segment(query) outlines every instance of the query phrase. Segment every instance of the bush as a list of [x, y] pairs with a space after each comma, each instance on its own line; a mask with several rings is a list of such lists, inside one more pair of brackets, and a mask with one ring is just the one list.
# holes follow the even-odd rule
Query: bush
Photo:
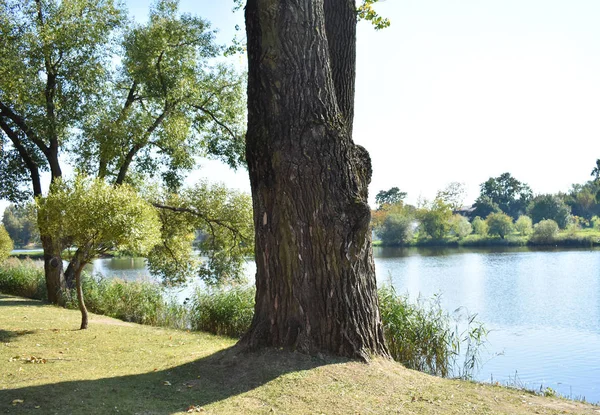
[[0, 263], [7, 259], [14, 247], [13, 242], [9, 235], [4, 226], [0, 225]]
[[518, 219], [515, 223], [515, 229], [521, 236], [525, 236], [529, 235], [533, 232], [532, 221], [528, 216], [523, 215], [518, 218]]
[[488, 226], [486, 222], [478, 216], [476, 216], [472, 221], [471, 226], [472, 224], [473, 231], [475, 234], [483, 237], [487, 236], [488, 232]]
[[490, 235], [497, 235], [504, 239], [506, 235], [512, 231], [513, 221], [511, 217], [503, 213], [492, 213], [486, 218], [486, 222], [488, 226], [488, 231]]
[[450, 219], [450, 230], [454, 235], [460, 239], [463, 239], [471, 233], [473, 229], [467, 218], [459, 214], [454, 214]]
[[554, 220], [548, 219], [541, 221], [534, 226], [533, 234], [530, 240], [535, 243], [542, 244], [547, 244], [551, 243], [555, 241], [558, 235], [559, 231], [559, 226]]
[[413, 219], [409, 216], [400, 214], [390, 213], [384, 220], [382, 225], [378, 228], [377, 233], [384, 245], [400, 245], [409, 243], [412, 239], [413, 235]]
[[29, 259], [24, 260], [20, 260], [16, 258], [9, 258], [0, 267], [0, 292], [13, 295], [42, 300], [47, 300], [47, 294], [43, 266], [40, 262], [35, 262]]
[[556, 222], [559, 226], [562, 229], [566, 228], [571, 214], [571, 208], [565, 204], [565, 203], [559, 196], [549, 194], [545, 195], [540, 195], [535, 197], [531, 202], [528, 208], [528, 212], [535, 224], [546, 219], [550, 219]]
[[254, 311], [255, 291], [254, 287], [234, 287], [230, 288], [197, 289], [192, 299], [191, 318], [191, 326], [192, 330], [206, 331], [214, 334], [232, 337], [241, 337], [249, 328], [253, 317]]

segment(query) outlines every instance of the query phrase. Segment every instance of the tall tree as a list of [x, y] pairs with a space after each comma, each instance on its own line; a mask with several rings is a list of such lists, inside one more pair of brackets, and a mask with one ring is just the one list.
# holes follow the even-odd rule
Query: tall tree
[[[110, 41], [111, 33], [124, 22], [124, 12], [111, 0], [93, 1], [79, 0], [27, 0], [23, 1], [5, 0], [0, 3], [0, 36], [3, 40], [0, 45], [0, 124], [3, 153], [8, 155], [14, 171], [2, 169], [6, 174], [0, 181], [20, 180], [28, 176], [31, 184], [31, 194], [36, 197], [43, 195], [39, 171], [49, 170], [52, 182], [62, 176], [59, 154], [73, 128], [78, 127], [89, 114], [95, 95], [106, 81], [112, 50]], [[47, 232], [41, 239], [44, 250], [44, 264], [49, 301], [59, 303], [63, 282], [62, 247], [56, 235]], [[22, 199], [19, 182], [10, 182], [8, 195], [14, 199]]]
[[[126, 15], [120, 4], [112, 0], [1, 0], [0, 5], [0, 111], [1, 162], [0, 167], [0, 196], [19, 202], [31, 195], [38, 198], [43, 192], [40, 172], [49, 170], [52, 181], [62, 177], [64, 154], [77, 163], [77, 168], [117, 184], [160, 175], [172, 189], [180, 185], [182, 173], [194, 166], [194, 156], [200, 154], [218, 157], [235, 167], [243, 161], [242, 119], [243, 115], [242, 99], [243, 79], [224, 66], [211, 67], [207, 61], [224, 51], [214, 43], [214, 34], [205, 20], [192, 16], [178, 14], [176, 0], [158, 0], [153, 7], [148, 24], [125, 27]], [[47, 232], [41, 233], [49, 301], [59, 303], [64, 281], [61, 239]], [[29, 180], [31, 190], [23, 193], [23, 179]], [[119, 57], [122, 64], [115, 69], [114, 57]], [[115, 42], [116, 38], [124, 38], [122, 45]]]
[[366, 200], [371, 174], [370, 158], [366, 150], [354, 144], [351, 136], [354, 111], [355, 52], [357, 11], [352, 0], [326, 0], [272, 1], [248, 0], [245, 11], [249, 62], [248, 97], [248, 130], [246, 138], [246, 155], [251, 182], [255, 226], [256, 284], [257, 288], [255, 312], [251, 327], [240, 343], [246, 347], [272, 346], [292, 348], [311, 353], [322, 352], [365, 359], [373, 355], [387, 355], [379, 313], [369, 225], [370, 210]]
[[482, 215], [482, 210], [478, 209], [479, 205], [489, 206], [491, 202], [499, 207], [500, 210], [510, 216], [515, 220], [526, 211], [528, 205], [532, 198], [533, 194], [530, 187], [526, 184], [519, 181], [510, 175], [510, 173], [504, 173], [499, 176], [490, 178], [485, 182], [480, 185], [481, 191], [479, 198], [475, 202], [474, 206], [478, 216]]
[[384, 190], [379, 191], [375, 197], [375, 201], [378, 206], [378, 210], [380, 210], [386, 205], [391, 205], [400, 203], [406, 198], [407, 194], [406, 192], [402, 192], [398, 187], [393, 187], [386, 191]]

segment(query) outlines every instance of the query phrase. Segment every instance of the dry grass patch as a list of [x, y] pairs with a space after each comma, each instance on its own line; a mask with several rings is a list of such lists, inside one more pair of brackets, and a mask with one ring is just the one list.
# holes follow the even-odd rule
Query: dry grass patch
[[218, 414], [256, 413], [307, 414], [562, 414], [600, 414], [600, 408], [559, 399], [544, 398], [504, 388], [438, 378], [407, 369], [394, 362], [378, 359], [367, 365], [342, 359], [318, 358], [277, 350], [248, 354], [237, 354], [231, 339], [204, 334], [142, 326], [92, 314], [88, 331], [78, 331], [79, 312], [41, 304], [35, 301], [0, 295], [0, 413], [39, 414], [183, 414], [190, 410]]

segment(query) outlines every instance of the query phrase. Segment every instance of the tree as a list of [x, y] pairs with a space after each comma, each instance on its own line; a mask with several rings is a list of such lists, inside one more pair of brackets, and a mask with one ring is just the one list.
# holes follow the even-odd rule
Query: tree
[[[177, 194], [169, 194], [153, 197], [161, 222], [161, 243], [155, 246], [148, 256], [148, 264], [153, 275], [161, 277], [167, 285], [176, 285], [184, 282], [191, 276], [199, 276], [209, 285], [243, 282], [245, 258], [253, 253], [253, 238], [252, 205], [249, 195], [228, 189], [223, 185], [202, 182], [192, 187], [183, 189]], [[193, 251], [192, 241], [196, 239], [197, 232], [201, 234], [200, 240], [195, 247], [206, 260], [196, 261], [197, 253]]]
[[144, 255], [160, 242], [160, 224], [155, 209], [138, 195], [131, 187], [124, 185], [114, 187], [101, 180], [91, 180], [80, 177], [72, 182], [57, 180], [52, 186], [48, 195], [37, 199], [40, 222], [42, 232], [52, 233], [66, 247], [77, 247], [74, 261], [77, 265], [75, 270], [76, 288], [79, 307], [82, 315], [81, 329], [86, 329], [88, 325], [88, 317], [81, 284], [81, 274], [84, 266], [100, 255], [112, 251], [125, 250], [129, 252]]
[[464, 199], [466, 196], [466, 191], [465, 184], [458, 182], [451, 182], [442, 190], [438, 192], [436, 197], [442, 200], [446, 203], [451, 207], [454, 212], [462, 208]]
[[[182, 174], [193, 167], [195, 155], [208, 155], [220, 158], [235, 167], [243, 161], [243, 78], [222, 65], [210, 66], [207, 61], [225, 50], [214, 43], [214, 35], [207, 22], [194, 16], [178, 14], [176, 0], [159, 0], [152, 9], [148, 24], [125, 27], [126, 17], [124, 10], [112, 0], [62, 0], [36, 1], [5, 0], [0, 6], [0, 37], [5, 40], [0, 47], [0, 134], [1, 142], [0, 183], [7, 184], [0, 192], [14, 201], [43, 195], [40, 173], [47, 169], [53, 182], [62, 176], [60, 153], [66, 153], [79, 164], [77, 168], [116, 184], [142, 183], [144, 178], [160, 176], [166, 185], [175, 190], [181, 182]], [[41, 232], [49, 301], [57, 303], [64, 285], [62, 253], [63, 247], [51, 233]], [[30, 180], [31, 190], [23, 193], [24, 179]], [[125, 39], [120, 45], [112, 41], [117, 37]], [[123, 63], [115, 68], [114, 60]]]
[[534, 226], [533, 234], [530, 240], [536, 243], [545, 244], [554, 242], [559, 232], [559, 228], [558, 224], [554, 221], [550, 219], [546, 219], [541, 221]]
[[596, 165], [593, 169], [591, 173], [591, 176], [593, 176], [595, 182], [599, 182], [600, 180], [600, 159], [597, 159], [596, 161]]
[[515, 230], [522, 236], [527, 236], [531, 234], [533, 230], [532, 221], [530, 217], [523, 215], [518, 218], [518, 219], [515, 223]]
[[420, 230], [423, 234], [435, 239], [442, 239], [447, 235], [450, 229], [450, 220], [452, 216], [452, 210], [450, 206], [437, 197], [433, 202], [421, 208], [417, 213], [417, 217], [420, 223]]
[[486, 222], [488, 226], [488, 233], [491, 235], [497, 235], [504, 239], [506, 235], [512, 231], [513, 225], [513, 221], [511, 217], [506, 214], [502, 213], [492, 213], [486, 218]]
[[406, 192], [401, 192], [398, 187], [393, 187], [386, 191], [383, 190], [379, 191], [375, 197], [376, 204], [378, 205], [378, 210], [382, 209], [386, 205], [392, 205], [400, 203], [403, 201], [407, 194]]
[[13, 242], [10, 237], [4, 226], [0, 226], [0, 263], [2, 263], [10, 254], [14, 247]]
[[545, 219], [551, 219], [557, 223], [559, 227], [563, 229], [567, 226], [571, 213], [570, 207], [566, 205], [562, 199], [557, 196], [549, 194], [537, 196], [532, 200], [528, 208], [528, 213], [535, 224]]
[[477, 235], [484, 237], [488, 235], [488, 227], [487, 222], [477, 215], [472, 221], [471, 225], [472, 223], [473, 232]]
[[18, 206], [11, 204], [5, 209], [2, 220], [3, 225], [16, 245], [22, 247], [34, 243], [39, 243], [39, 233], [37, 229], [37, 225], [31, 206]]
[[498, 213], [502, 212], [502, 211], [496, 202], [495, 202], [488, 196], [484, 195], [480, 195], [476, 200], [473, 206], [474, 210], [471, 213], [472, 217], [486, 217], [492, 213]]
[[256, 265], [256, 302], [253, 322], [240, 344], [247, 348], [266, 346], [286, 347], [310, 353], [320, 352], [366, 359], [373, 355], [387, 355], [379, 313], [369, 225], [370, 217], [367, 195], [371, 172], [370, 159], [366, 150], [352, 142], [357, 11], [353, 2], [338, 0], [301, 0], [297, 2], [248, 0], [245, 8], [249, 66], [248, 89], [248, 130], [246, 138], [246, 156], [250, 175], [254, 210]]
[[450, 225], [450, 232], [460, 239], [462, 239], [471, 234], [473, 229], [467, 218], [459, 214], [453, 214], [449, 221]]
[[377, 235], [380, 237], [383, 244], [392, 246], [395, 245], [401, 245], [409, 243], [413, 237], [413, 228], [414, 218], [406, 212], [400, 211], [396, 211], [388, 214], [383, 221], [383, 222], [376, 230]]
[[[480, 185], [481, 190], [480, 194], [480, 198], [486, 196], [501, 209], [501, 211], [516, 219], [525, 212], [528, 205], [532, 197], [532, 192], [528, 185], [517, 180], [508, 173], [504, 173], [495, 178], [490, 178], [485, 182]], [[481, 212], [477, 212], [476, 215], [481, 215]]]

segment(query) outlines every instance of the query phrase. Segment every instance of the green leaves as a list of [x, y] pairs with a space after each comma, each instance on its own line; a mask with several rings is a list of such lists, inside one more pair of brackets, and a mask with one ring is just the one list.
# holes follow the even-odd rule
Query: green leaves
[[82, 257], [82, 262], [89, 262], [98, 255], [113, 250], [124, 250], [142, 255], [148, 253], [160, 240], [160, 224], [155, 209], [138, 195], [138, 193], [128, 186], [111, 186], [100, 180], [87, 179], [81, 176], [72, 181], [57, 180], [52, 186], [48, 196], [38, 199], [38, 221], [42, 233], [58, 237], [66, 247], [77, 247]]
[[374, 10], [373, 5], [380, 0], [363, 0], [362, 4], [357, 8], [358, 19], [366, 20], [372, 23], [376, 30], [380, 30], [390, 26], [391, 23], [390, 20], [381, 16]]
[[[164, 195], [157, 198], [154, 204], [158, 209], [162, 225], [162, 244], [156, 246], [148, 256], [149, 266], [153, 274], [160, 275], [167, 284], [180, 284], [193, 275], [198, 275], [207, 283], [211, 285], [243, 281], [245, 258], [253, 253], [253, 239], [254, 235], [251, 200], [249, 195], [230, 190], [222, 185], [212, 185], [202, 182], [191, 188], [184, 189], [177, 194]], [[192, 241], [195, 241], [195, 247], [199, 250], [200, 258], [196, 257], [192, 249]]]
[[4, 226], [0, 226], [0, 263], [4, 261], [10, 254], [14, 247], [13, 242], [10, 237]]

